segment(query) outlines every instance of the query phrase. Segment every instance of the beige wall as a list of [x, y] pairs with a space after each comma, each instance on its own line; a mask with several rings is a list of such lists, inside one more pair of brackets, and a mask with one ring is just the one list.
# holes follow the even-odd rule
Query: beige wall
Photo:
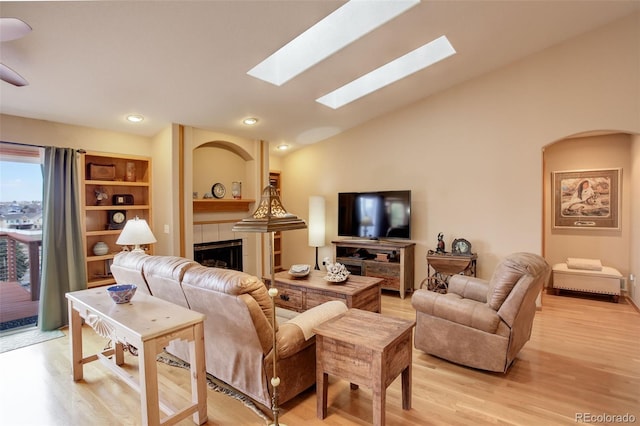
[[[426, 275], [426, 251], [435, 248], [438, 233], [443, 231], [448, 249], [453, 238], [463, 237], [469, 240], [478, 254], [478, 276], [488, 278], [499, 259], [512, 252], [527, 251], [542, 253], [543, 197], [542, 153], [545, 146], [568, 136], [591, 130], [616, 130], [640, 134], [639, 90], [640, 86], [640, 14], [630, 17], [531, 56], [515, 63], [322, 142], [291, 153], [282, 160], [283, 188], [287, 210], [307, 218], [308, 195], [324, 195], [327, 201], [327, 241], [336, 238], [337, 193], [341, 191], [412, 189], [412, 236], [417, 245], [415, 270], [417, 286]], [[286, 232], [283, 264], [312, 263], [314, 250], [307, 246], [306, 231]], [[320, 257], [333, 254], [333, 247], [321, 248]]]
[[631, 226], [630, 270], [635, 276], [635, 281], [629, 281], [628, 290], [636, 306], [640, 308], [640, 290], [638, 276], [640, 273], [640, 135], [634, 135], [632, 139], [631, 156], [630, 179], [632, 183], [630, 190], [631, 194], [630, 198], [631, 206]]
[[245, 180], [245, 173], [246, 161], [236, 153], [231, 150], [224, 148], [205, 145], [197, 148], [194, 152], [192, 182], [193, 180], [193, 190], [198, 192], [198, 198], [202, 199], [207, 192], [211, 195], [213, 185], [218, 182], [222, 183], [226, 189], [225, 199], [232, 199], [231, 188], [232, 182], [237, 181], [241, 182]]
[[85, 127], [32, 119], [0, 114], [0, 140], [7, 142], [13, 142], [34, 145], [64, 147], [103, 152], [147, 156], [151, 156], [151, 140], [145, 137]]
[[178, 159], [177, 148], [173, 142], [175, 126], [169, 126], [153, 137], [151, 146], [153, 161], [153, 180], [152, 184], [153, 206], [153, 230], [158, 242], [153, 246], [155, 255], [179, 254], [178, 213], [178, 203], [172, 202], [178, 195], [177, 163]]
[[[576, 257], [600, 259], [604, 265], [618, 269], [624, 276], [628, 276], [630, 266], [631, 214], [631, 191], [633, 186], [631, 176], [631, 136], [624, 134], [576, 138], [567, 139], [553, 144], [544, 150], [545, 167], [543, 184], [545, 205], [545, 241], [544, 255], [550, 264], [565, 262], [567, 257]], [[614, 169], [621, 169], [620, 230], [553, 229], [552, 197], [554, 193], [551, 181], [553, 172], [573, 170]]]

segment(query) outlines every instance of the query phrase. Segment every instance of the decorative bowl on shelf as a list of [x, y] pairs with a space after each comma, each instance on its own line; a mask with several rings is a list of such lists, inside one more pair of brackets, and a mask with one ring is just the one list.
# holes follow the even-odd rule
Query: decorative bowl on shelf
[[345, 265], [338, 263], [331, 263], [325, 261], [326, 263], [327, 274], [324, 278], [325, 281], [332, 283], [340, 283], [345, 282], [350, 274]]
[[137, 289], [137, 286], [133, 284], [121, 284], [108, 287], [107, 290], [108, 293], [112, 299], [116, 304], [121, 304], [128, 303], [134, 295]]
[[303, 277], [307, 276], [310, 272], [310, 265], [306, 264], [296, 264], [291, 266], [288, 272], [292, 277], [300, 278]]

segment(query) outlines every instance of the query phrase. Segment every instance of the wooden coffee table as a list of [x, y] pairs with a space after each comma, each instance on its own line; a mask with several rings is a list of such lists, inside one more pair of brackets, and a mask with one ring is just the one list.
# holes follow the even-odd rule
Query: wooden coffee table
[[[172, 424], [176, 423], [192, 414], [193, 421], [200, 425], [207, 422], [206, 380], [203, 325], [204, 315], [138, 291], [128, 304], [116, 304], [112, 301], [105, 287], [67, 293], [72, 361], [72, 369], [74, 382], [83, 379], [83, 364], [97, 360], [100, 360], [140, 394], [142, 414], [142, 424], [147, 425]], [[171, 340], [182, 339], [189, 342], [192, 398], [192, 404], [177, 412], [161, 401], [158, 392], [156, 357]], [[111, 340], [114, 347], [94, 355], [83, 357], [82, 344], [82, 323], [82, 318], [100, 335]], [[139, 383], [133, 380], [130, 373], [120, 367], [124, 362], [124, 342], [137, 348], [139, 360]], [[170, 416], [161, 421], [160, 408]], [[113, 361], [107, 358], [113, 356]]]
[[324, 280], [325, 271], [312, 270], [308, 276], [301, 278], [294, 278], [286, 270], [275, 274], [275, 283], [279, 293], [276, 299], [276, 305], [286, 309], [302, 312], [331, 300], [341, 300], [345, 302], [348, 308], [355, 308], [375, 312], [381, 312], [381, 285], [384, 279], [378, 278], [352, 275], [343, 283], [331, 283]]
[[416, 322], [355, 309], [351, 309], [345, 313], [325, 322], [314, 328], [316, 334], [317, 414], [318, 419], [325, 419], [327, 411], [328, 374], [335, 375], [351, 382], [353, 390], [361, 385], [372, 389], [373, 415], [373, 424], [383, 426], [385, 422], [386, 389], [398, 375], [402, 374], [402, 409], [407, 410], [411, 409], [412, 332]]

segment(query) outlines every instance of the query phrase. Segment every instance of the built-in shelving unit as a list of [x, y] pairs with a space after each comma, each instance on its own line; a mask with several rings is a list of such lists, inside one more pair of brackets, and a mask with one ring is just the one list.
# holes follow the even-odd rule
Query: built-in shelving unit
[[[279, 272], [283, 270], [282, 261], [282, 232], [275, 232], [274, 235], [273, 247], [274, 253], [274, 272]], [[281, 177], [280, 172], [274, 171], [269, 172], [269, 183], [273, 186], [278, 190], [278, 193], [281, 197]]]
[[[137, 217], [144, 219], [152, 226], [151, 219], [151, 160], [146, 157], [89, 152], [81, 156], [81, 187], [82, 225], [88, 288], [111, 284], [115, 282], [110, 273], [110, 265], [115, 254], [123, 249], [115, 243], [122, 229], [110, 229], [110, 218], [114, 211], [125, 212], [125, 221]], [[96, 166], [104, 166], [104, 170], [113, 170], [113, 177], [95, 179], [90, 169]], [[94, 254], [94, 246], [99, 242], [104, 242], [108, 247], [108, 253], [98, 255]], [[104, 199], [98, 200], [97, 193], [106, 194]], [[129, 166], [129, 180], [125, 180]], [[129, 195], [134, 200], [130, 203]], [[114, 200], [114, 194], [119, 196]]]

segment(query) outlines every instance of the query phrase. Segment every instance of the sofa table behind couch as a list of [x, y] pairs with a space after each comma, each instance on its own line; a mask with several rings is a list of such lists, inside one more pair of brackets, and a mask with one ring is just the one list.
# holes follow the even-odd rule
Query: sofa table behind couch
[[[138, 292], [128, 304], [114, 304], [104, 287], [67, 293], [69, 318], [69, 334], [71, 343], [73, 380], [78, 381], [83, 379], [83, 364], [97, 360], [100, 360], [131, 387], [140, 393], [143, 425], [174, 424], [192, 414], [194, 422], [199, 425], [207, 423], [207, 395], [204, 346], [204, 331], [203, 327], [204, 315], [152, 296]], [[183, 339], [190, 342], [190, 357], [192, 404], [177, 412], [159, 400], [156, 355], [174, 339]], [[82, 318], [102, 337], [110, 338], [114, 347], [92, 356], [83, 357], [82, 344]], [[123, 342], [130, 344], [138, 349], [139, 363], [139, 383], [133, 380], [129, 372], [120, 367], [124, 362]], [[170, 416], [161, 421], [160, 408]]]

